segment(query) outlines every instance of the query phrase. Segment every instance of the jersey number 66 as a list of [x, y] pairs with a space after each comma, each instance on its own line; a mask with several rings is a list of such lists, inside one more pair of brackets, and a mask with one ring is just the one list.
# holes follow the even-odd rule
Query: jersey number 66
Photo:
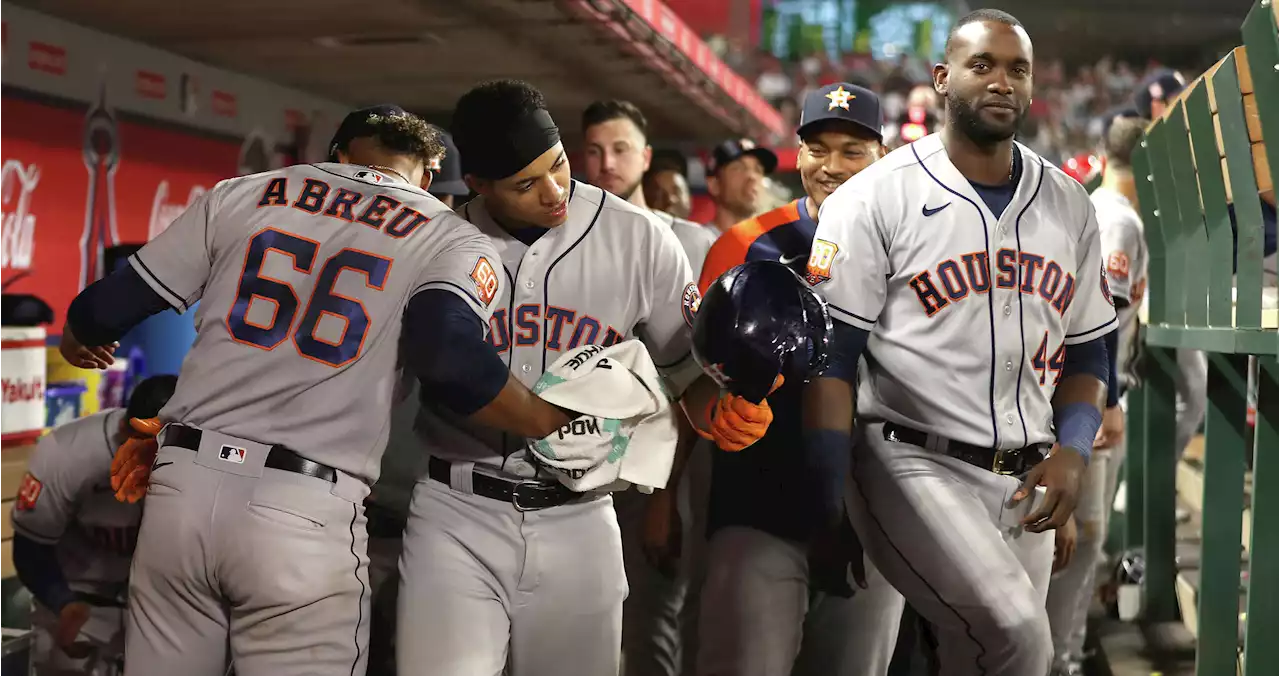
[[[320, 269], [320, 273], [297, 328], [292, 333], [296, 348], [303, 357], [335, 367], [343, 366], [358, 357], [370, 324], [370, 318], [361, 301], [335, 293], [334, 286], [343, 270], [350, 270], [364, 275], [367, 289], [383, 290], [392, 263], [390, 259], [354, 249], [343, 249], [328, 259]], [[226, 327], [236, 342], [272, 351], [288, 337], [300, 304], [297, 293], [289, 283], [261, 274], [261, 268], [267, 252], [272, 250], [290, 257], [295, 271], [311, 274], [320, 243], [269, 227], [255, 234], [249, 241], [235, 301], [226, 319]], [[331, 342], [315, 335], [320, 320], [326, 315], [346, 322], [339, 341]], [[247, 316], [254, 298], [275, 305], [269, 324], [255, 323]]]

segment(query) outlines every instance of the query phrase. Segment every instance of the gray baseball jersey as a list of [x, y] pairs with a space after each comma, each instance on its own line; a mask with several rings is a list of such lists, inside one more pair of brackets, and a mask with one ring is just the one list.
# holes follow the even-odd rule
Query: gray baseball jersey
[[[932, 135], [897, 150], [848, 181], [824, 202], [809, 264], [809, 276], [829, 301], [833, 319], [872, 332], [866, 349], [873, 358], [860, 384], [859, 415], [893, 422], [951, 439], [991, 448], [1013, 448], [1053, 441], [1051, 400], [1064, 364], [1065, 345], [1084, 343], [1114, 330], [1117, 319], [1105, 278], [1095, 210], [1079, 183], [1019, 144], [1023, 173], [1011, 202], [998, 219], [949, 160], [939, 135]], [[937, 377], [941, 367], [949, 377]]]
[[425, 191], [363, 166], [335, 164], [297, 166], [220, 182], [129, 261], [145, 281], [181, 313], [198, 300], [197, 339], [183, 364], [176, 393], [160, 414], [165, 421], [180, 421], [238, 437], [288, 447], [311, 459], [373, 483], [385, 444], [397, 375], [402, 316], [409, 298], [422, 289], [442, 289], [463, 298], [485, 322], [504, 285], [496, 252], [488, 239]]
[[867, 553], [880, 571], [938, 631], [940, 658], [958, 674], [1010, 676], [1047, 672], [1053, 653], [1045, 602], [1052, 555], [1052, 536], [1024, 531], [1018, 523], [1042, 499], [1043, 491], [1013, 507], [1008, 502], [1021, 480], [886, 436], [882, 420], [980, 447], [1007, 449], [1054, 441], [1051, 399], [1065, 363], [1065, 345], [1087, 342], [1115, 329], [1116, 317], [1107, 288], [1095, 211], [1081, 185], [1026, 148], [1014, 143], [1022, 169], [1010, 201], [998, 217], [950, 160], [937, 133], [894, 151], [841, 186], [822, 206], [808, 267], [809, 277], [828, 298], [833, 319], [870, 332], [857, 403], [861, 420], [851, 474], [854, 490], [845, 502]]
[[1107, 277], [1112, 295], [1127, 302], [1127, 306], [1117, 311], [1120, 332], [1118, 344], [1117, 372], [1126, 375], [1137, 348], [1136, 342], [1139, 311], [1145, 298], [1147, 279], [1148, 256], [1141, 217], [1125, 196], [1109, 188], [1099, 186], [1090, 197], [1096, 211]]
[[125, 441], [120, 429], [125, 416], [125, 409], [109, 409], [62, 425], [39, 441], [11, 513], [14, 530], [37, 542], [55, 546], [65, 579], [73, 590], [123, 600], [142, 511], [142, 504], [129, 505], [117, 501], [110, 486], [110, 468], [116, 449]]
[[688, 220], [678, 218], [664, 212], [650, 211], [651, 216], [671, 229], [676, 236], [684, 250], [688, 261], [695, 276], [700, 272], [708, 251], [719, 236], [703, 226]]
[[[572, 185], [567, 221], [528, 245], [510, 235], [491, 219], [482, 196], [459, 208], [458, 212], [488, 237], [499, 252], [507, 282], [499, 291], [490, 322], [489, 341], [519, 381], [532, 389], [546, 368], [564, 352], [586, 344], [610, 345], [637, 336], [644, 341], [654, 361], [678, 393], [702, 373], [690, 355], [692, 314], [699, 298], [689, 264], [676, 236], [644, 211], [599, 188], [575, 181]], [[472, 461], [498, 468], [512, 469], [505, 461], [522, 459], [525, 440], [475, 426], [439, 410], [423, 406], [415, 430], [433, 455], [457, 461]]]

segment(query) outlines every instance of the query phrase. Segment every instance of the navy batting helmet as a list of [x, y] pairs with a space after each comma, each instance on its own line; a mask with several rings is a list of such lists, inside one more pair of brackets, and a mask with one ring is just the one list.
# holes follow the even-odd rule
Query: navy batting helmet
[[775, 261], [752, 261], [732, 268], [712, 283], [700, 303], [693, 324], [693, 355], [705, 371], [730, 392], [757, 403], [767, 396], [777, 375], [782, 374], [788, 382], [802, 382], [821, 373], [826, 363], [827, 346], [832, 327], [826, 303], [789, 267]]

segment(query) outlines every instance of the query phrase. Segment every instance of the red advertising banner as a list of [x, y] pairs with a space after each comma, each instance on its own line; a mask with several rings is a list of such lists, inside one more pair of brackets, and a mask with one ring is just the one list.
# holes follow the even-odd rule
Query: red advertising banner
[[60, 333], [66, 306], [85, 285], [103, 276], [103, 249], [118, 244], [143, 243], [160, 232], [190, 203], [220, 180], [240, 172], [242, 140], [184, 130], [172, 124], [157, 124], [132, 116], [122, 120], [104, 106], [10, 95], [2, 99], [4, 123], [1, 136], [3, 235], [0, 239], [0, 265], [5, 293], [29, 293], [44, 299], [57, 314], [49, 333]]

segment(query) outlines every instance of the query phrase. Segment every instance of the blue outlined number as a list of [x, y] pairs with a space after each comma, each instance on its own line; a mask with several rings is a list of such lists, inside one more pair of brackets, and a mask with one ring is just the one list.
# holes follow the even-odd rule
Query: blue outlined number
[[[295, 271], [310, 275], [320, 243], [272, 228], [264, 228], [250, 239], [235, 301], [226, 319], [226, 324], [231, 337], [238, 342], [267, 350], [274, 350], [289, 334], [300, 305], [297, 293], [289, 283], [263, 275], [261, 269], [267, 252], [273, 250], [289, 256]], [[293, 340], [300, 355], [335, 367], [344, 365], [358, 356], [371, 321], [363, 304], [358, 300], [336, 293], [334, 287], [341, 273], [348, 270], [364, 274], [367, 289], [383, 290], [392, 263], [390, 259], [354, 249], [343, 249], [325, 262], [297, 329], [293, 333]], [[314, 335], [321, 321], [326, 316], [345, 323], [340, 341], [330, 342]], [[269, 324], [255, 324], [248, 317], [250, 305], [255, 299], [275, 305]]]
[[1057, 385], [1061, 377], [1065, 361], [1065, 343], [1060, 345], [1046, 360], [1048, 353], [1048, 342], [1049, 332], [1046, 331], [1039, 347], [1032, 359], [1033, 369], [1039, 372], [1039, 385], [1045, 385], [1049, 371], [1055, 372], [1053, 384]]

